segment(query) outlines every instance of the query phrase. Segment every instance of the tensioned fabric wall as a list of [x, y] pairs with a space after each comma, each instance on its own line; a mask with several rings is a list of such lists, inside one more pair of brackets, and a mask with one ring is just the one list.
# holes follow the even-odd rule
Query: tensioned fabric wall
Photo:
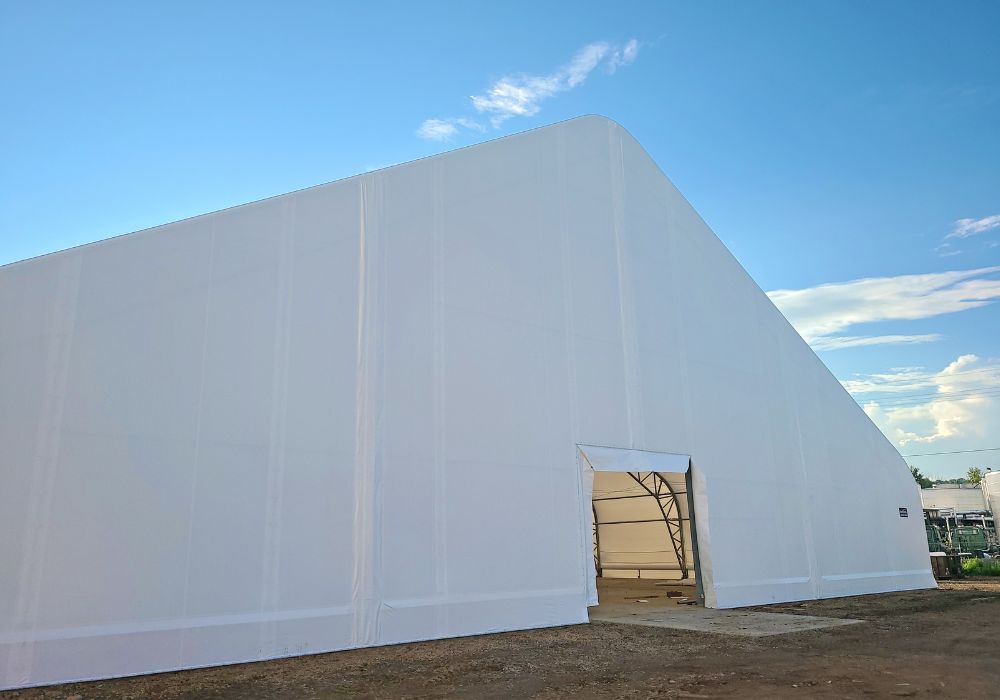
[[635, 141], [613, 121], [587, 117], [435, 157], [0, 268], [0, 688], [111, 676], [465, 634], [585, 621], [592, 552], [576, 444], [690, 454], [706, 603], [717, 607], [932, 586], [917, 491], [900, 457]]

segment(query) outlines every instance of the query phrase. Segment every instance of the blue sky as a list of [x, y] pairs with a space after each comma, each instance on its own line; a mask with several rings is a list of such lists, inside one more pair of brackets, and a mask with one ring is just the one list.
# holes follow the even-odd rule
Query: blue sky
[[[1000, 447], [1000, 273], [1000, 198], [1000, 3], [838, 2], [462, 3], [233, 3], [7, 2], [0, 7], [0, 264], [202, 213], [588, 113], [612, 116], [635, 135], [760, 284], [776, 301], [904, 454]], [[912, 459], [926, 472], [946, 478], [975, 465], [1000, 468], [1000, 451]]]

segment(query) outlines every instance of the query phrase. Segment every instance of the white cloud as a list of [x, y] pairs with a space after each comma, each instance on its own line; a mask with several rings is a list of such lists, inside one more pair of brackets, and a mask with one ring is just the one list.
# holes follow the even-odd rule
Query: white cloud
[[938, 255], [940, 257], [948, 257], [958, 255], [962, 253], [962, 251], [953, 247], [951, 243], [945, 241], [940, 245], [933, 249]]
[[424, 139], [433, 140], [448, 140], [457, 133], [460, 127], [480, 132], [485, 130], [483, 126], [473, 120], [462, 118], [451, 118], [447, 119], [426, 119], [417, 130], [417, 135]]
[[446, 140], [457, 133], [457, 128], [454, 123], [448, 120], [434, 119], [426, 119], [417, 130], [417, 135], [423, 138], [433, 140]]
[[490, 113], [494, 115], [490, 121], [495, 128], [505, 120], [515, 116], [532, 116], [540, 110], [539, 102], [565, 88], [564, 84], [548, 76], [529, 76], [520, 78], [504, 78], [492, 85], [485, 95], [471, 96], [471, 100], [474, 108], [481, 113]]
[[615, 49], [609, 58], [607, 65], [607, 72], [612, 75], [618, 68], [629, 65], [636, 59], [640, 47], [638, 40], [633, 39], [628, 42], [620, 49]]
[[988, 216], [980, 219], [965, 218], [955, 221], [952, 231], [945, 238], [965, 238], [976, 235], [995, 229], [1000, 228], [1000, 214]]
[[855, 396], [860, 394], [879, 393], [904, 393], [935, 386], [933, 379], [934, 374], [918, 368], [894, 368], [884, 373], [857, 375], [853, 379], [841, 381], [846, 390]]
[[580, 49], [565, 66], [553, 73], [545, 75], [527, 75], [507, 76], [497, 81], [482, 95], [475, 95], [470, 98], [473, 106], [478, 112], [492, 115], [491, 123], [496, 126], [513, 116], [532, 116], [540, 111], [540, 102], [560, 92], [566, 91], [583, 84], [588, 76], [605, 58], [609, 57], [609, 65], [621, 60], [624, 49], [614, 48], [605, 41], [590, 43]]
[[983, 361], [975, 355], [968, 354], [959, 357], [939, 372], [930, 372], [910, 367], [896, 372], [865, 376], [841, 382], [853, 395], [876, 393], [885, 395], [865, 401], [864, 410], [887, 436], [900, 448], [913, 444], [929, 444], [952, 438], [980, 438], [994, 433], [1000, 423], [997, 401], [1000, 396], [1000, 360]]
[[[861, 279], [840, 283], [825, 284], [798, 290], [775, 290], [767, 293], [803, 337], [814, 346], [832, 349], [859, 345], [861, 336], [848, 336], [845, 344], [840, 333], [853, 326], [884, 321], [922, 319], [984, 306], [1000, 298], [1000, 265], [970, 270]], [[924, 336], [868, 336], [868, 345], [875, 344], [874, 338], [886, 338], [893, 342], [928, 342], [931, 338]], [[923, 339], [916, 341], [899, 341], [901, 337]]]
[[[603, 41], [594, 42], [583, 47], [576, 52], [567, 64], [552, 73], [540, 75], [519, 74], [506, 76], [496, 81], [483, 94], [470, 96], [471, 107], [478, 113], [489, 116], [490, 123], [495, 129], [510, 118], [533, 116], [539, 112], [543, 101], [561, 92], [567, 91], [582, 85], [593, 71], [603, 63], [608, 73], [613, 74], [618, 68], [631, 64], [637, 58], [640, 47], [638, 40], [632, 39], [623, 46], [617, 47]], [[461, 128], [483, 131], [483, 126], [476, 121], [460, 118], [428, 119], [417, 129], [417, 135], [422, 138], [434, 140], [446, 140], [456, 135]]]
[[895, 344], [915, 344], [939, 341], [943, 336], [936, 334], [905, 335], [855, 336], [831, 336], [815, 338], [810, 345], [816, 350], [830, 350], [864, 346]]
[[613, 50], [607, 42], [595, 42], [585, 46], [574, 55], [569, 63], [560, 72], [548, 77], [559, 82], [565, 82], [565, 89], [573, 88], [583, 83], [592, 70]]

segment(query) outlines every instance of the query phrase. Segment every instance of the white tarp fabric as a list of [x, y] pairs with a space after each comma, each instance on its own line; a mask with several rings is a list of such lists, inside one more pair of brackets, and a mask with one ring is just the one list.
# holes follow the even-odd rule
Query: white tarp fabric
[[699, 551], [707, 604], [719, 607], [932, 586], [916, 488], [901, 458], [634, 140], [606, 118], [588, 117], [435, 157], [0, 268], [0, 688], [105, 677], [586, 620], [593, 563], [577, 444], [691, 455]]
[[658, 452], [587, 445], [578, 445], [588, 466], [595, 471], [676, 473], [683, 474], [688, 470], [691, 456]]

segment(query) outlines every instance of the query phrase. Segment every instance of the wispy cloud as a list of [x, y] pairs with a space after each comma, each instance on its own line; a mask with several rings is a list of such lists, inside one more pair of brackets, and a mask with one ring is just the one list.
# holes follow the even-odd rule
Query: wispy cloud
[[979, 219], [966, 218], [955, 220], [952, 230], [945, 238], [966, 238], [987, 232], [995, 229], [1000, 228], [1000, 214], [996, 214]]
[[775, 290], [767, 293], [802, 336], [818, 350], [877, 344], [879, 337], [888, 342], [929, 342], [937, 338], [932, 334], [912, 336], [845, 336], [841, 334], [850, 327], [863, 324], [888, 321], [922, 319], [984, 306], [1000, 298], [1000, 265], [970, 270], [861, 279], [840, 283], [825, 284], [798, 290]]
[[[505, 76], [495, 82], [481, 94], [470, 96], [470, 104], [474, 111], [488, 119], [490, 126], [497, 128], [510, 118], [535, 116], [541, 109], [541, 102], [555, 95], [575, 88], [583, 84], [594, 70], [603, 65], [605, 73], [611, 74], [635, 61], [640, 49], [639, 40], [632, 39], [620, 47], [604, 41], [593, 42], [579, 49], [565, 65], [551, 73], [538, 75], [518, 74]], [[424, 121], [415, 133], [422, 138], [436, 140], [448, 140], [464, 129], [484, 131], [486, 127], [481, 122], [467, 118], [432, 118]]]
[[462, 118], [450, 118], [448, 119], [431, 119], [425, 120], [417, 130], [417, 135], [424, 139], [433, 140], [448, 140], [456, 134], [460, 128], [478, 131], [484, 131], [485, 127], [473, 120]]
[[939, 257], [949, 257], [961, 254], [961, 250], [954, 248], [950, 242], [946, 241], [934, 248], [934, 252], [936, 252]]
[[943, 337], [939, 334], [902, 335], [854, 336], [836, 336], [820, 337], [814, 340], [811, 344], [815, 350], [829, 350], [876, 345], [899, 344], [918, 344], [938, 341]]
[[614, 74], [618, 68], [629, 65], [637, 58], [640, 46], [638, 40], [632, 39], [619, 49], [617, 48], [613, 49], [609, 58], [607, 66], [607, 70], [609, 74]]
[[993, 434], [1000, 425], [1000, 411], [996, 402], [1000, 395], [1000, 361], [983, 360], [971, 353], [959, 357], [939, 372], [926, 371], [921, 368], [904, 368], [894, 372], [861, 376], [841, 382], [854, 396], [877, 394], [882, 395], [864, 400], [864, 410], [888, 437], [901, 448], [911, 444], [928, 444], [951, 438], [969, 439]]
[[856, 374], [852, 379], [840, 380], [845, 389], [854, 396], [877, 393], [884, 394], [905, 393], [934, 387], [934, 379], [935, 373], [928, 371], [921, 367], [905, 367], [903, 368], [893, 368], [886, 372], [871, 374]]

